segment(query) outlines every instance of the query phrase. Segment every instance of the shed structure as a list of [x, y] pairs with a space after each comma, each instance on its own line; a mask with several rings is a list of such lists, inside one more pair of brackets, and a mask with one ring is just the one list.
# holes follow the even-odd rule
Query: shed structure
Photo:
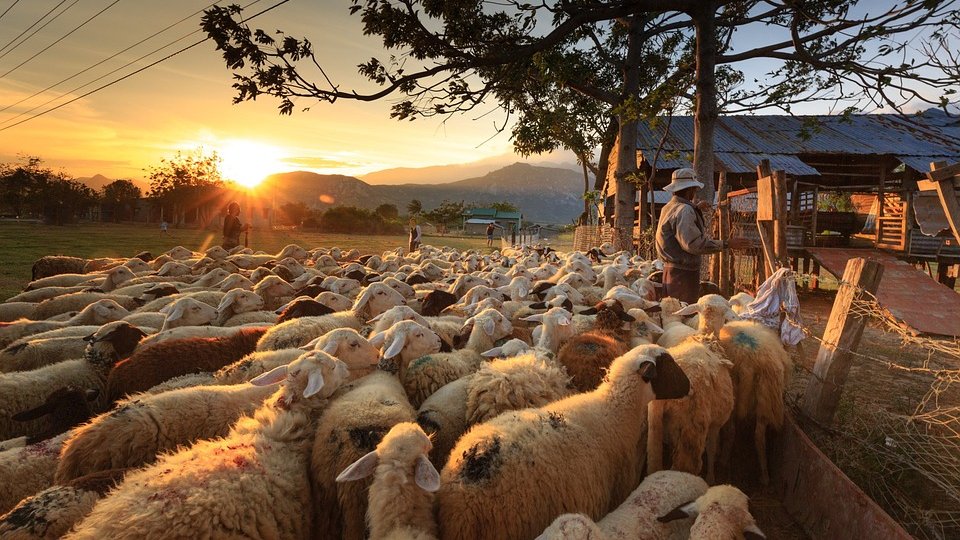
[[464, 234], [484, 234], [488, 225], [492, 223], [503, 229], [508, 229], [512, 226], [514, 230], [519, 231], [521, 227], [523, 216], [521, 212], [508, 212], [502, 211], [492, 208], [472, 208], [464, 211], [462, 215]]

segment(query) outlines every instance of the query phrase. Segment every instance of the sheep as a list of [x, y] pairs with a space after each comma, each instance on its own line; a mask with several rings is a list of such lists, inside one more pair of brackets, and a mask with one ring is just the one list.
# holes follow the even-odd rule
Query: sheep
[[65, 287], [76, 286], [87, 282], [91, 279], [100, 276], [100, 274], [95, 274], [91, 275], [84, 273], [69, 273], [67, 274], [62, 274], [41, 278], [30, 282], [24, 287], [24, 291], [32, 290], [47, 287]]
[[657, 341], [657, 344], [667, 348], [675, 346], [681, 343], [689, 337], [697, 334], [696, 330], [684, 324], [680, 312], [683, 307], [677, 299], [670, 297], [664, 297], [660, 302], [663, 333]]
[[14, 448], [0, 453], [0, 489], [0, 515], [5, 514], [23, 499], [51, 486], [61, 446], [69, 434], [65, 433], [30, 445]]
[[291, 285], [278, 276], [268, 276], [255, 285], [253, 291], [263, 299], [263, 309], [272, 311], [277, 309], [296, 295], [296, 292]]
[[232, 274], [213, 286], [215, 288], [223, 292], [228, 292], [235, 289], [253, 290], [254, 282], [240, 274]]
[[442, 538], [532, 538], [544, 530], [556, 516], [571, 508], [576, 508], [595, 520], [609, 512], [640, 483], [643, 458], [640, 445], [644, 431], [643, 415], [650, 400], [680, 398], [689, 392], [689, 383], [668, 352], [660, 347], [645, 344], [614, 360], [607, 380], [595, 390], [556, 401], [543, 407], [505, 413], [485, 423], [476, 425], [459, 440], [441, 474], [441, 486], [438, 492], [438, 513]]
[[654, 335], [662, 334], [664, 330], [654, 320], [647, 311], [635, 308], [627, 310], [627, 314], [634, 318], [634, 322], [631, 325], [631, 332], [629, 345], [631, 348], [643, 344], [649, 344], [654, 343]]
[[139, 348], [128, 358], [120, 362], [111, 370], [107, 379], [107, 399], [112, 403], [124, 396], [143, 391], [174, 377], [186, 374], [207, 371], [214, 371], [234, 362], [253, 351], [257, 342], [267, 331], [266, 327], [242, 328], [231, 336], [208, 338], [199, 338], [165, 341], [146, 348]]
[[44, 339], [32, 339], [28, 337], [17, 341], [0, 350], [0, 372], [28, 371], [67, 360], [81, 357], [87, 344], [79, 337], [71, 337]]
[[215, 308], [222, 299], [225, 293], [217, 291], [205, 290], [201, 291], [183, 292], [157, 298], [137, 308], [134, 312], [159, 312], [164, 308], [176, 301], [185, 298], [190, 298]]
[[82, 258], [60, 255], [48, 255], [36, 260], [32, 266], [31, 280], [34, 281], [47, 277], [62, 274], [82, 274], [84, 266], [88, 260]]
[[325, 291], [316, 296], [317, 301], [331, 308], [335, 311], [345, 311], [350, 309], [353, 305], [353, 301], [345, 296], [331, 291]]
[[198, 326], [211, 323], [217, 318], [217, 312], [215, 308], [209, 305], [189, 297], [182, 297], [169, 304], [159, 311], [165, 315], [163, 323], [160, 330], [163, 331], [182, 326]]
[[722, 538], [743, 538], [747, 540], [765, 539], [766, 535], [760, 530], [749, 510], [747, 496], [737, 488], [729, 485], [719, 485], [710, 488], [693, 502], [686, 503], [659, 517], [658, 521], [664, 523], [679, 519], [697, 517], [690, 530], [689, 539], [694, 540], [702, 540]]
[[671, 469], [699, 475], [703, 464], [702, 457], [706, 452], [706, 481], [712, 483], [715, 477], [715, 466], [721, 429], [729, 419], [734, 407], [733, 383], [730, 374], [731, 363], [702, 344], [694, 341], [687, 341], [669, 350], [672, 355], [689, 380], [691, 389], [689, 395], [681, 399], [652, 401], [648, 407], [647, 466], [648, 473], [662, 470], [664, 465], [662, 457], [664, 441], [672, 448]]
[[692, 520], [674, 521], [668, 524], [661, 522], [657, 519], [677, 507], [701, 496], [708, 490], [708, 486], [701, 478], [687, 473], [672, 471], [661, 471], [648, 475], [620, 506], [597, 522], [582, 514], [561, 514], [535, 540], [599, 540], [619, 538], [642, 540], [664, 540], [687, 537]]
[[317, 317], [302, 317], [279, 324], [271, 328], [257, 345], [257, 350], [271, 350], [301, 346], [335, 328], [346, 327], [358, 329], [371, 318], [396, 305], [404, 304], [402, 295], [386, 285], [378, 283], [372, 283], [360, 294], [350, 310]]
[[0, 328], [2, 328], [2, 324], [26, 318], [32, 315], [33, 312], [38, 304], [31, 302], [9, 302], [0, 303]]
[[[277, 388], [242, 384], [234, 385], [190, 387], [151, 395], [140, 394], [118, 403], [116, 408], [94, 418], [88, 423], [74, 430], [64, 443], [54, 477], [55, 482], [64, 483], [82, 476], [115, 468], [139, 467], [154, 462], [161, 453], [174, 450], [181, 445], [190, 445], [196, 441], [224, 436], [239, 417], [253, 413]], [[124, 444], [116, 444], [121, 439]]]
[[366, 517], [371, 539], [403, 538], [428, 540], [437, 536], [437, 525], [432, 511], [433, 494], [440, 486], [439, 473], [427, 457], [432, 445], [431, 441], [416, 423], [402, 423], [393, 426], [376, 448], [343, 470], [336, 478], [337, 482], [357, 481], [374, 475], [374, 479], [370, 487]]
[[442, 468], [446, 462], [454, 445], [460, 437], [469, 427], [467, 420], [467, 398], [473, 373], [459, 378], [443, 386], [424, 400], [417, 411], [416, 422], [430, 435], [434, 445], [430, 453], [430, 460], [438, 467]]
[[127, 310], [132, 310], [139, 306], [134, 297], [96, 292], [77, 292], [45, 300], [37, 304], [30, 316], [34, 320], [48, 319], [57, 315], [73, 311], [79, 311], [99, 300], [112, 300]]
[[232, 336], [241, 331], [243, 327], [192, 326], [182, 326], [168, 330], [147, 335], [137, 346], [137, 350], [141, 350], [166, 341], [193, 338], [206, 338]]
[[0, 346], [4, 347], [16, 340], [41, 332], [70, 326], [87, 325], [100, 325], [119, 320], [128, 315], [129, 311], [112, 299], [105, 298], [97, 300], [86, 306], [80, 311], [65, 321], [44, 321], [22, 320], [0, 327]]
[[95, 503], [114, 485], [121, 479], [125, 471], [121, 470], [112, 470], [104, 473], [78, 479], [67, 484], [50, 487], [22, 501], [8, 513], [0, 517], [0, 537], [11, 539], [56, 539], [61, 537], [92, 510]]
[[[246, 322], [245, 320], [241, 322], [242, 317], [239, 315], [258, 311], [265, 307], [263, 298], [254, 292], [239, 289], [235, 289], [226, 293], [217, 307], [217, 317], [215, 323], [220, 326], [237, 326]], [[248, 322], [274, 322], [272, 321], [252, 320]], [[270, 313], [269, 315], [275, 320], [277, 315]]]
[[437, 316], [446, 308], [456, 303], [457, 299], [456, 295], [445, 291], [429, 291], [424, 297], [421, 304], [421, 314], [425, 316]]
[[7, 299], [6, 302], [23, 302], [38, 303], [44, 300], [66, 294], [83, 291], [86, 287], [82, 285], [78, 286], [64, 287], [46, 287], [25, 291]]
[[385, 434], [396, 424], [415, 421], [415, 410], [410, 404], [397, 375], [379, 370], [341, 389], [341, 393], [323, 413], [318, 422], [311, 457], [311, 478], [313, 487], [315, 520], [313, 534], [314, 538], [340, 538], [346, 540], [363, 540], [366, 536], [365, 519], [369, 481], [340, 484], [336, 483], [336, 474], [377, 447]]
[[277, 312], [276, 325], [296, 318], [311, 316], [315, 317], [329, 314], [337, 311], [309, 297], [299, 297], [286, 304]]
[[542, 406], [565, 397], [571, 393], [570, 378], [564, 369], [549, 359], [551, 355], [542, 351], [529, 351], [507, 358], [484, 363], [476, 373], [470, 375], [466, 399], [466, 418], [468, 425], [484, 422], [506, 411]]
[[42, 405], [12, 415], [13, 420], [20, 422], [30, 421], [45, 416], [50, 416], [49, 428], [40, 433], [22, 438], [22, 445], [32, 445], [57, 436], [87, 421], [94, 414], [89, 402], [96, 400], [100, 392], [96, 389], [89, 389], [83, 390], [73, 386], [66, 386], [57, 389], [50, 393]]
[[408, 395], [415, 407], [419, 407], [428, 396], [446, 384], [476, 370], [482, 360], [481, 353], [493, 347], [496, 341], [509, 335], [513, 329], [509, 320], [497, 311], [487, 309], [464, 322], [464, 331], [469, 331], [469, 338], [464, 348], [453, 352], [430, 354], [416, 359], [409, 363], [404, 371], [403, 383]]
[[754, 297], [744, 292], [740, 292], [730, 297], [729, 303], [733, 312], [739, 315], [754, 299]]
[[141, 330], [123, 322], [114, 322], [105, 325], [86, 338], [89, 344], [82, 359], [71, 360], [34, 370], [0, 375], [0, 440], [26, 435], [30, 436], [43, 433], [51, 427], [52, 419], [40, 418], [25, 422], [16, 422], [11, 419], [13, 414], [40, 406], [55, 389], [71, 385], [87, 389], [99, 390], [97, 401], [93, 406], [94, 410], [102, 410], [106, 404], [105, 384], [107, 373], [119, 359], [131, 353], [139, 339], [144, 335]]
[[97, 504], [92, 512], [66, 538], [238, 537], [265, 538], [303, 538], [311, 533], [309, 470], [309, 447], [313, 433], [311, 418], [326, 405], [327, 400], [350, 374], [343, 363], [318, 351], [252, 380], [257, 386], [282, 382], [281, 388], [252, 416], [240, 419], [225, 438], [200, 442], [177, 453], [164, 455], [155, 464], [128, 474], [123, 483]]
[[429, 354], [439, 352], [441, 345], [441, 339], [435, 332], [415, 321], [403, 320], [392, 325], [389, 329], [371, 336], [370, 343], [376, 347], [382, 347], [382, 357], [385, 361], [389, 361], [397, 357], [398, 374], [401, 381], [405, 381], [407, 368], [410, 362]]
[[521, 318], [522, 321], [542, 323], [538, 333], [534, 334], [537, 338], [537, 347], [555, 354], [559, 351], [562, 343], [572, 337], [574, 333], [572, 325], [572, 313], [561, 307], [554, 307], [542, 314], [537, 314]]
[[[606, 370], [614, 359], [621, 356], [629, 350], [628, 344], [618, 334], [624, 322], [623, 317], [628, 317], [632, 323], [633, 318], [619, 310], [611, 308], [601, 303], [604, 309], [596, 315], [595, 330], [570, 337], [559, 350], [556, 361], [565, 367], [572, 378], [572, 384], [579, 392], [593, 390], [601, 381]], [[544, 317], [544, 333], [547, 333], [549, 319]]]

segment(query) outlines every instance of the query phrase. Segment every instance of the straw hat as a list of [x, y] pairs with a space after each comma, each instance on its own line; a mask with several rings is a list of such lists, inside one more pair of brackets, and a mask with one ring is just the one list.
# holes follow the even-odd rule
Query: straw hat
[[693, 169], [689, 168], [681, 168], [673, 172], [671, 183], [662, 189], [668, 192], [675, 193], [691, 187], [703, 188], [704, 184], [696, 179], [696, 175]]

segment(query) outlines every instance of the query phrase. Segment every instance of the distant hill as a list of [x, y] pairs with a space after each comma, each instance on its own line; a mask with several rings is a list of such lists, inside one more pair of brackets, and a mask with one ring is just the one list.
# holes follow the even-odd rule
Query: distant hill
[[525, 219], [541, 223], [567, 224], [582, 212], [583, 179], [581, 174], [570, 169], [538, 166], [518, 163], [479, 176], [445, 184], [432, 184], [372, 185], [353, 177], [338, 175], [323, 175], [303, 171], [271, 175], [262, 185], [260, 192], [273, 194], [277, 203], [301, 201], [313, 207], [324, 208], [340, 205], [356, 206], [371, 209], [383, 203], [395, 204], [403, 214], [407, 204], [413, 199], [419, 199], [426, 209], [434, 208], [444, 200], [459, 201], [483, 205], [506, 200], [516, 205], [523, 211]]
[[[91, 177], [81, 177], [74, 179], [97, 191], [100, 191], [102, 187], [116, 180], [108, 178], [100, 174], [97, 174]], [[131, 180], [136, 186], [140, 188], [145, 196], [149, 189], [149, 184], [143, 181], [134, 179], [135, 180]]]
[[[358, 177], [363, 181], [372, 185], [433, 184], [443, 184], [450, 183], [465, 179], [479, 177], [514, 163], [516, 155], [500, 155], [469, 163], [431, 166], [415, 168], [393, 168], [372, 172]], [[568, 168], [572, 170], [579, 170], [575, 163], [552, 163], [539, 161], [531, 164], [544, 167]]]

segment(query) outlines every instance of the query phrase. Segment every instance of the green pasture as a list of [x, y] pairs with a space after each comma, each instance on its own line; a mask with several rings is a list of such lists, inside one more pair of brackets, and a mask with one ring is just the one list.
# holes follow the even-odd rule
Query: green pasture
[[[202, 250], [220, 242], [220, 235], [214, 231], [191, 229], [170, 229], [167, 234], [161, 234], [158, 225], [89, 223], [83, 223], [60, 227], [34, 223], [0, 222], [0, 300], [16, 295], [31, 278], [31, 268], [35, 260], [45, 255], [67, 255], [86, 258], [105, 257], [130, 257], [145, 250], [157, 255], [177, 245], [196, 250]], [[291, 230], [255, 230], [250, 233], [249, 244], [252, 249], [275, 253], [287, 244], [295, 243], [308, 248], [323, 246], [339, 246], [343, 248], [356, 248], [365, 253], [373, 253], [408, 245], [406, 236], [394, 235], [369, 235], [329, 234]], [[460, 249], [486, 249], [485, 237], [424, 236], [424, 243], [439, 246], [450, 246]], [[573, 237], [563, 237], [550, 243], [558, 249], [568, 248]]]

